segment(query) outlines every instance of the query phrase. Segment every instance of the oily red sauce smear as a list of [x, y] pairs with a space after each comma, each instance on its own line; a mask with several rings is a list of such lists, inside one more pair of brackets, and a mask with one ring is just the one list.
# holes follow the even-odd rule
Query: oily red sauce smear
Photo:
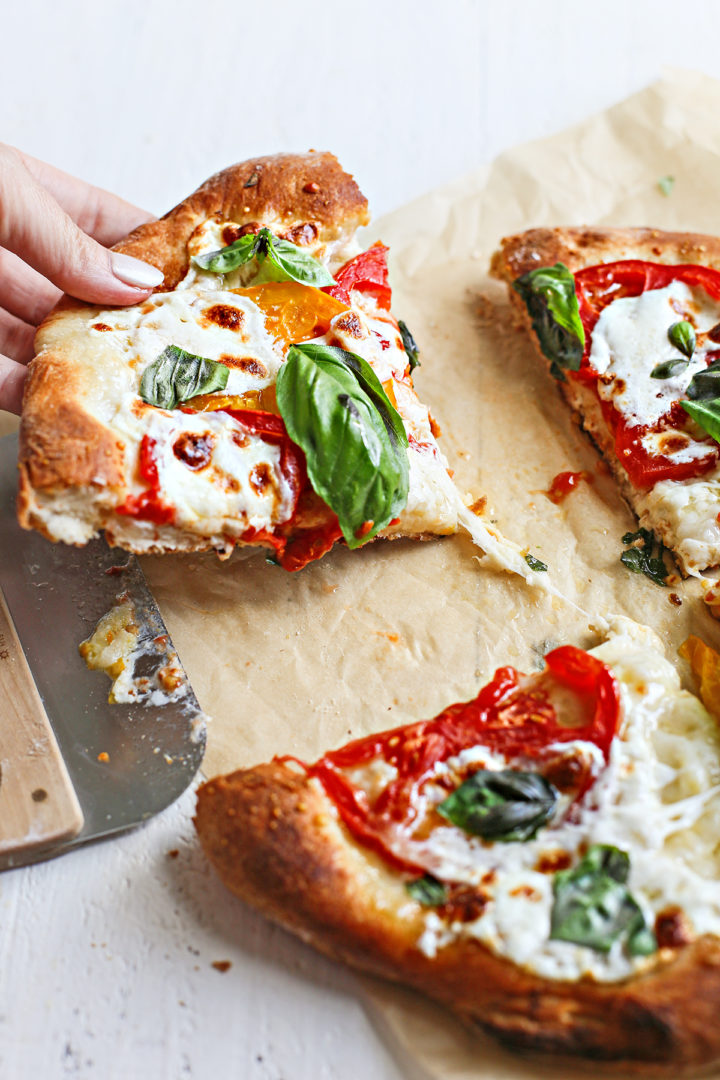
[[[634, 487], [642, 490], [650, 488], [663, 479], [682, 480], [703, 475], [716, 466], [720, 451], [715, 441], [708, 439], [708, 455], [686, 462], [678, 463], [661, 454], [650, 454], [642, 444], [642, 438], [650, 431], [676, 430], [684, 428], [688, 420], [687, 415], [677, 402], [657, 424], [629, 426], [620, 411], [610, 402], [600, 398], [597, 390], [598, 374], [589, 362], [593, 330], [603, 309], [618, 298], [640, 295], [644, 291], [662, 288], [679, 279], [690, 287], [702, 287], [712, 299], [720, 301], [720, 272], [693, 264], [665, 265], [637, 260], [627, 260], [583, 269], [574, 274], [580, 314], [586, 337], [585, 351], [579, 372], [570, 372], [569, 376], [592, 387], [599, 399], [606, 424], [614, 436], [616, 454]], [[714, 354], [708, 354], [708, 362], [718, 357]]]
[[577, 488], [581, 481], [592, 482], [592, 478], [587, 472], [583, 471], [574, 472], [570, 471], [567, 471], [558, 473], [552, 480], [549, 488], [545, 494], [554, 504], [559, 505]]
[[[565, 645], [547, 654], [545, 673], [527, 678], [511, 667], [498, 668], [491, 682], [471, 701], [451, 706], [432, 720], [365, 737], [329, 753], [312, 766], [305, 766], [309, 776], [317, 778], [337, 807], [343, 821], [357, 839], [403, 870], [422, 870], [396, 857], [389, 848], [386, 840], [391, 826], [411, 825], [415, 815], [413, 799], [438, 764], [477, 744], [504, 755], [510, 763], [514, 758], [542, 759], [551, 744], [579, 740], [594, 742], [608, 762], [611, 743], [617, 730], [620, 716], [619, 690], [611, 670], [585, 651]], [[366, 793], [353, 785], [346, 772], [380, 759], [395, 767], [398, 774], [371, 805]], [[547, 680], [575, 696], [587, 723], [571, 727], [559, 723]], [[592, 785], [593, 779], [588, 776], [575, 797], [579, 798]]]

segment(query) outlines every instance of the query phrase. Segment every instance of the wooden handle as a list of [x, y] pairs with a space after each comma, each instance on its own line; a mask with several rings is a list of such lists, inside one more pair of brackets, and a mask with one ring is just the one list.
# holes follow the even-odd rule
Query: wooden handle
[[25, 861], [32, 851], [58, 844], [77, 835], [83, 824], [83, 815], [2, 595], [0, 592], [0, 867]]

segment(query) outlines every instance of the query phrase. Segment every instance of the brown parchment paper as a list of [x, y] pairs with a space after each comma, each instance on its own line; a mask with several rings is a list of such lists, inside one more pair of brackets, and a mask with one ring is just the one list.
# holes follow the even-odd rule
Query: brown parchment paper
[[[540, 370], [525, 336], [512, 327], [503, 289], [486, 277], [489, 258], [501, 235], [538, 225], [604, 223], [720, 232], [720, 83], [690, 72], [671, 72], [659, 83], [563, 134], [507, 152], [491, 166], [387, 216], [370, 231], [391, 245], [395, 312], [409, 323], [422, 347], [422, 367], [415, 373], [418, 392], [430, 404], [444, 432], [443, 444], [461, 492], [488, 496], [487, 514], [510, 537], [547, 563], [554, 583], [588, 613], [623, 613], [656, 628], [670, 658], [691, 630], [720, 647], [720, 627], [704, 611], [696, 582], [663, 590], [620, 564], [621, 537], [635, 522], [548, 378]], [[581, 612], [507, 575], [484, 568], [469, 540], [460, 536], [424, 543], [377, 543], [353, 553], [340, 549], [293, 576], [254, 556], [220, 564], [212, 557], [149, 558], [142, 564], [199, 699], [212, 718], [204, 769], [208, 776], [289, 752], [311, 760], [348, 738], [432, 715], [451, 702], [467, 698], [504, 662], [532, 670], [548, 641], [590, 646], [601, 639]], [[405, 991], [369, 984], [370, 1010], [422, 1075], [445, 1080], [511, 1080], [548, 1071], [498, 1050], [488, 1039], [464, 1031], [444, 1013]], [[586, 470], [593, 476], [558, 508], [543, 494], [558, 471]], [[676, 177], [671, 196], [663, 195], [656, 182], [667, 174]], [[553, 1066], [552, 1076], [578, 1075], [575, 1065], [566, 1073]], [[682, 597], [680, 608], [670, 603], [671, 591]]]
[[[487, 514], [507, 535], [547, 563], [554, 583], [588, 613], [619, 613], [656, 627], [671, 658], [691, 630], [720, 647], [720, 627], [704, 612], [696, 582], [665, 590], [621, 567], [621, 537], [635, 522], [548, 378], [540, 371], [527, 338], [512, 327], [504, 290], [486, 277], [489, 258], [500, 237], [535, 225], [607, 223], [720, 232], [720, 84], [696, 73], [672, 72], [655, 85], [569, 131], [504, 153], [495, 163], [388, 216], [370, 231], [390, 245], [395, 312], [409, 323], [423, 350], [415, 384], [444, 430], [443, 444], [462, 494], [487, 495]], [[212, 719], [204, 771], [209, 776], [289, 752], [310, 760], [348, 738], [432, 715], [451, 702], [471, 697], [500, 663], [532, 670], [549, 642], [591, 646], [601, 639], [581, 612], [509, 576], [485, 569], [470, 541], [461, 535], [427, 543], [379, 542], [353, 553], [340, 548], [298, 574], [287, 574], [256, 555], [220, 563], [212, 556], [147, 558], [142, 565], [199, 700]], [[530, 1076], [576, 1077], [581, 1067], [546, 1069], [499, 1051], [490, 1040], [466, 1031], [447, 1014], [406, 991], [367, 982], [371, 1013], [417, 1075], [445, 1080], [516, 1080]], [[593, 476], [558, 508], [543, 494], [558, 471], [586, 470]], [[676, 177], [671, 196], [663, 196], [656, 182], [667, 174]], [[669, 603], [671, 591], [683, 598], [680, 608]]]

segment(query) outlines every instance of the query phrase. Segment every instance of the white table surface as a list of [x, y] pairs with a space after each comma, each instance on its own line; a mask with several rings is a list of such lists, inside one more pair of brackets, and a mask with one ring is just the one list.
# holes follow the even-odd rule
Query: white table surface
[[[303, 1], [181, 0], [155, 2], [6, 0], [0, 3], [0, 138], [161, 214], [217, 168], [251, 155], [311, 147], [332, 149], [357, 177], [378, 215], [484, 162], [514, 143], [551, 133], [638, 90], [671, 64], [717, 74], [720, 7], [714, 0], [605, 0], [601, 5], [567, 0], [443, 0]], [[0, 875], [0, 1080], [73, 1078], [151, 1080], [227, 1076], [253, 1080], [394, 1080], [417, 1075], [382, 1042], [364, 1012], [356, 979], [242, 907], [210, 875], [193, 837], [191, 792], [140, 830], [47, 863]], [[232, 961], [225, 975], [210, 966], [219, 959]]]

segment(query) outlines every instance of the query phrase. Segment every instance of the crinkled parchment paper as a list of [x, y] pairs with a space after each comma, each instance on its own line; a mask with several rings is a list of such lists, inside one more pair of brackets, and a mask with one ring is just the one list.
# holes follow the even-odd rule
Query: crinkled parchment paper
[[[619, 563], [622, 536], [635, 522], [548, 378], [539, 368], [527, 338], [512, 327], [504, 290], [486, 277], [489, 258], [500, 237], [535, 225], [602, 223], [720, 232], [720, 84], [695, 73], [673, 73], [650, 88], [566, 133], [507, 152], [486, 169], [396, 211], [370, 231], [391, 245], [395, 312], [409, 323], [423, 351], [415, 383], [445, 432], [442, 441], [461, 493], [487, 496], [487, 515], [510, 537], [548, 564], [554, 583], [588, 613], [623, 613], [657, 628], [671, 658], [691, 630], [718, 646], [720, 627], [704, 612], [696, 582], [665, 589], [629, 572]], [[469, 539], [459, 536], [425, 543], [379, 542], [353, 553], [341, 548], [297, 574], [287, 574], [256, 555], [220, 563], [211, 556], [144, 559], [143, 567], [199, 700], [212, 719], [204, 771], [209, 776], [289, 752], [309, 760], [352, 737], [433, 715], [447, 704], [470, 697], [501, 663], [533, 670], [549, 642], [590, 646], [600, 640], [587, 616], [514, 578], [485, 569]], [[488, 1039], [467, 1032], [446, 1014], [408, 992], [370, 984], [371, 1010], [423, 1075], [448, 1080], [515, 1080], [524, 1076], [577, 1075], [538, 1067], [499, 1051]], [[593, 477], [557, 507], [544, 494], [555, 474], [564, 470], [585, 470]], [[676, 181], [669, 197], [661, 193], [657, 180], [670, 174]], [[670, 602], [671, 591], [683, 598], [679, 608]]]

